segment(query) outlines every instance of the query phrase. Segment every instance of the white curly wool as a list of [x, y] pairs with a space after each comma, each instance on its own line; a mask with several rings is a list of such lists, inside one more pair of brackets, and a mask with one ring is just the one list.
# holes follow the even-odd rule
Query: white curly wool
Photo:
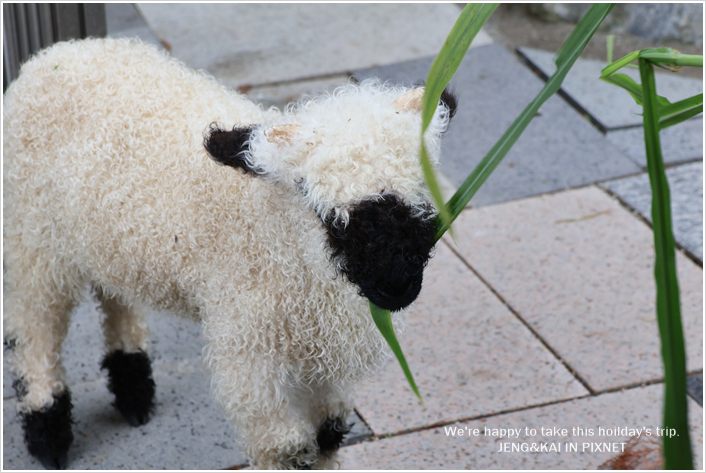
[[[353, 385], [381, 367], [388, 357], [388, 348], [371, 320], [367, 302], [330, 261], [324, 228], [319, 217], [334, 214], [345, 223], [352, 203], [390, 191], [415, 209], [430, 203], [419, 162], [421, 116], [415, 106], [395, 101], [410, 91], [373, 81], [342, 87], [330, 95], [307, 98], [283, 111], [262, 109], [200, 72], [195, 72], [155, 48], [130, 40], [97, 39], [57, 44], [26, 63], [4, 97], [4, 187], [5, 337], [16, 341], [12, 365], [27, 389], [21, 409], [36, 410], [51, 404], [53, 396], [67, 389], [59, 357], [71, 310], [85, 285], [93, 285], [108, 317], [104, 323], [107, 351], [146, 349], [146, 326], [138, 308], [143, 305], [164, 309], [201, 321], [207, 341], [205, 352], [217, 400], [241, 434], [248, 454], [260, 468], [283, 467], [288, 459], [311, 457], [317, 428], [326, 417], [345, 417], [353, 407]], [[258, 177], [214, 162], [203, 148], [204, 133], [214, 121], [227, 130], [236, 125], [255, 125], [246, 159], [263, 172]], [[439, 159], [439, 135], [448, 123], [448, 109], [440, 106], [427, 135], [432, 161]], [[393, 314], [395, 329], [401, 330], [404, 310]]]

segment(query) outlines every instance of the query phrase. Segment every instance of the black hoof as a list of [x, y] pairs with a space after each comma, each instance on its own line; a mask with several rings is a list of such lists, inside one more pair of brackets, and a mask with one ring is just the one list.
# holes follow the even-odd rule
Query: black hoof
[[36, 458], [41, 462], [45, 469], [63, 470], [67, 468], [68, 460], [67, 452], [63, 452], [56, 455], [53, 455], [49, 453], [44, 454], [36, 455]]
[[141, 350], [135, 353], [128, 354], [119, 349], [105, 357], [100, 368], [108, 370], [109, 389], [115, 396], [114, 405], [131, 426], [139, 426], [147, 423], [154, 409], [155, 385], [152, 376], [150, 360], [147, 354]]
[[68, 462], [67, 454], [74, 437], [71, 428], [72, 421], [71, 411], [72, 407], [70, 394], [68, 390], [54, 399], [54, 403], [51, 407], [36, 411], [21, 414], [25, 440], [30, 454], [37, 458], [46, 469], [66, 469]]
[[348, 425], [346, 422], [339, 418], [328, 418], [320, 425], [317, 435], [317, 443], [322, 454], [325, 454], [337, 451], [343, 442], [344, 436], [350, 432], [352, 425]]

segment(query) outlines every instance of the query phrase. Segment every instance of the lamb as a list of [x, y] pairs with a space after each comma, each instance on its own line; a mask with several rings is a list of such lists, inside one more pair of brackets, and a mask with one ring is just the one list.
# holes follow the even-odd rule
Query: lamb
[[[72, 310], [85, 287], [92, 288], [105, 317], [102, 323], [106, 350], [103, 361], [117, 408], [131, 425], [142, 425], [153, 415], [156, 387], [152, 379], [143, 306], [163, 309], [201, 322], [207, 343], [204, 352], [215, 398], [241, 437], [247, 455], [257, 468], [328, 468], [336, 465], [335, 454], [349, 428], [345, 422], [354, 405], [354, 385], [380, 368], [389, 359], [389, 349], [370, 318], [367, 300], [393, 311], [393, 327], [401, 331], [405, 314], [420, 291], [424, 266], [434, 249], [435, 211], [419, 163], [422, 88], [395, 87], [375, 81], [344, 85], [333, 93], [303, 99], [284, 110], [265, 110], [201, 72], [194, 71], [157, 49], [134, 40], [90, 39], [58, 43], [29, 60], [5, 94], [3, 134], [4, 252], [5, 273], [4, 324], [6, 343], [12, 347], [11, 367], [17, 378], [20, 412], [28, 450], [47, 468], [66, 468], [71, 440], [71, 397], [60, 355]], [[441, 136], [456, 108], [455, 98], [445, 91], [425, 137], [432, 162], [438, 163]]]

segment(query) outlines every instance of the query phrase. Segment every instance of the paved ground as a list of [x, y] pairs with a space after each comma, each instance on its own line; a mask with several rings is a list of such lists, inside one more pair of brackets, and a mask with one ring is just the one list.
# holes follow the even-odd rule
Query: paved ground
[[[593, 469], [617, 454], [595, 446], [625, 442], [632, 434], [620, 429], [647, 428], [653, 434], [661, 423], [662, 371], [654, 309], [649, 184], [646, 175], [638, 118], [629, 97], [603, 89], [594, 72], [601, 64], [582, 59], [563, 86], [564, 97], [552, 97], [455, 224], [456, 245], [445, 237], [428, 268], [424, 288], [400, 340], [426, 403], [418, 405], [395, 361], [359, 388], [355, 431], [341, 453], [343, 469]], [[300, 96], [373, 75], [409, 84], [422, 79], [460, 10], [457, 5], [190, 5], [107, 5], [110, 35], [137, 36], [166, 48], [189, 65], [203, 68], [267, 106], [280, 106]], [[202, 337], [198, 326], [157, 313], [150, 321], [154, 336], [150, 346], [158, 389], [157, 415], [149, 425], [131, 429], [114, 410], [100, 370], [99, 315], [94, 302], [88, 301], [78, 308], [64, 352], [76, 408], [76, 442], [70, 455], [71, 469], [221, 469], [245, 464], [233, 432], [212, 401], [201, 361]], [[551, 73], [551, 53], [536, 50], [537, 41], [524, 44], [505, 36], [495, 20], [472, 47], [452, 83], [462, 104], [445, 139], [441, 169], [450, 192], [460, 183], [542, 85], [542, 73]], [[697, 467], [702, 468], [703, 250], [703, 119], [699, 117], [661, 133], [671, 188], [689, 374], [691, 435]], [[38, 469], [22, 445], [11, 381], [3, 365], [3, 468]], [[703, 87], [700, 80], [661, 73], [657, 89], [671, 100]], [[543, 445], [547, 452], [510, 452], [523, 444]], [[506, 46], [514, 43], [525, 48], [520, 56]], [[493, 429], [520, 429], [517, 434]]]

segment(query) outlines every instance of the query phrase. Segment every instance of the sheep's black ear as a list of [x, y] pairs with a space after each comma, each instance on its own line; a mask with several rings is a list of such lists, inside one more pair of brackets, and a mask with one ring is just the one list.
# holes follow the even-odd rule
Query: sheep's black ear
[[456, 113], [457, 105], [457, 97], [452, 91], [451, 92], [447, 86], [442, 93], [440, 98], [440, 102], [444, 104], [448, 108], [449, 112], [449, 122], [453, 118]]
[[255, 127], [253, 126], [236, 126], [230, 131], [223, 130], [213, 123], [209, 129], [204, 139], [204, 147], [214, 160], [220, 164], [242, 169], [247, 173], [255, 175], [263, 171], [257, 167], [252, 165], [245, 157], [245, 153], [248, 149], [248, 143], [251, 133]]

